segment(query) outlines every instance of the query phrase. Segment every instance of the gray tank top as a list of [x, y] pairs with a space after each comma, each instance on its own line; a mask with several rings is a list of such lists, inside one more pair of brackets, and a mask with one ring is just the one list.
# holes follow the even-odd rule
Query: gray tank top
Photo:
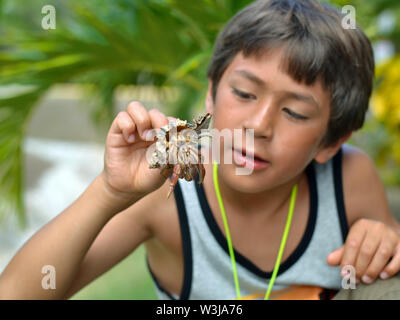
[[[310, 198], [310, 209], [306, 229], [297, 247], [286, 260], [281, 263], [273, 288], [273, 293], [283, 291], [290, 287], [298, 285], [314, 286], [334, 290], [340, 290], [342, 280], [340, 276], [339, 267], [331, 267], [325, 262], [328, 254], [343, 244], [347, 236], [348, 228], [343, 198], [342, 183], [342, 148], [337, 154], [326, 163], [322, 164], [313, 161], [306, 167]], [[147, 260], [147, 265], [155, 284], [155, 288], [159, 299], [208, 299], [212, 300], [227, 299], [236, 299], [236, 295], [231, 262], [226, 239], [216, 222], [207, 201], [203, 186], [195, 181], [188, 182], [182, 179], [177, 185], [174, 192], [178, 210], [184, 257], [184, 276], [182, 289], [179, 297], [164, 290], [152, 272]], [[260, 269], [247, 258], [235, 250], [236, 265], [242, 298], [256, 295], [264, 297], [272, 271], [265, 271]]]

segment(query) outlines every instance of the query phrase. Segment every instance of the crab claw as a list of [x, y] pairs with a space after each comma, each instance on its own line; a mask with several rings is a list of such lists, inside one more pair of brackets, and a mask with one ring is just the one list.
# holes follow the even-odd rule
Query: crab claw
[[169, 190], [167, 194], [167, 199], [168, 199], [170, 195], [173, 191], [178, 181], [179, 175], [181, 171], [180, 168], [181, 170], [180, 166], [176, 165], [174, 168], [169, 187]]

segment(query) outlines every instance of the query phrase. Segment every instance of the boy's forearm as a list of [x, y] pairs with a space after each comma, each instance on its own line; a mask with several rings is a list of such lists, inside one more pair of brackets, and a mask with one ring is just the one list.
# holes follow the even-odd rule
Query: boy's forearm
[[[94, 240], [104, 226], [113, 216], [139, 199], [126, 199], [122, 200], [105, 187], [103, 178], [100, 174], [76, 201], [46, 225], [38, 232], [20, 249], [0, 276], [0, 298], [7, 299], [61, 299], [69, 287], [77, 272], [82, 261]], [[42, 280], [47, 277], [49, 271], [43, 274], [41, 269], [45, 266], [54, 267], [55, 275], [54, 281], [55, 289], [43, 287]]]

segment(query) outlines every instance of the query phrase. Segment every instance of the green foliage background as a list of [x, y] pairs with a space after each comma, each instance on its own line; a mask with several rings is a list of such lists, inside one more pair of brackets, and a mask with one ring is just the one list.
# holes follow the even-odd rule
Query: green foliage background
[[[26, 133], [26, 129], [39, 101], [52, 86], [62, 83], [91, 84], [88, 94], [93, 103], [92, 119], [100, 128], [108, 128], [115, 114], [114, 96], [116, 88], [125, 84], [150, 84], [158, 88], [173, 87], [179, 90], [178, 100], [166, 106], [169, 114], [188, 120], [197, 112], [203, 109], [207, 80], [205, 74], [216, 36], [226, 22], [240, 9], [252, 1], [246, 0], [106, 0], [32, 0], [28, 1], [0, 0], [0, 218], [15, 211], [22, 227], [26, 221], [23, 199], [23, 161], [22, 142]], [[335, 0], [330, 2], [338, 6], [353, 5], [356, 9], [357, 23], [361, 25], [373, 43], [383, 40], [393, 43], [394, 55], [378, 72], [373, 104], [365, 126], [350, 142], [359, 145], [371, 155], [378, 165], [387, 184], [400, 184], [400, 115], [397, 100], [400, 83], [399, 53], [400, 49], [400, 2], [396, 0], [369, 1], [365, 0]], [[50, 3], [57, 11], [57, 25], [55, 30], [43, 30], [41, 8]], [[397, 20], [391, 30], [379, 30], [379, 17], [389, 11]]]

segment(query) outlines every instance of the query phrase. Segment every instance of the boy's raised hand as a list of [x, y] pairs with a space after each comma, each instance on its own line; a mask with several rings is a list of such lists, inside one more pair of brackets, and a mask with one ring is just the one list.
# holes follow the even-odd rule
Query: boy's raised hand
[[157, 129], [167, 124], [173, 117], [166, 117], [161, 111], [154, 109], [147, 111], [141, 103], [134, 101], [129, 104], [125, 111], [119, 113], [114, 120], [107, 135], [104, 159], [104, 170], [102, 173], [106, 186], [113, 194], [122, 199], [140, 198], [160, 187], [167, 178], [160, 174], [160, 170], [149, 169], [149, 163], [146, 159], [146, 153], [149, 146], [155, 142], [154, 135], [151, 134], [152, 129]]
[[[366, 219], [360, 219], [352, 225], [347, 238], [345, 244], [328, 255], [327, 260], [328, 264], [334, 266], [341, 265], [341, 273], [345, 266], [354, 266], [357, 279], [369, 284], [375, 281], [378, 276], [384, 279], [391, 277], [400, 271], [400, 234], [382, 222]], [[342, 276], [346, 275], [342, 272]]]

